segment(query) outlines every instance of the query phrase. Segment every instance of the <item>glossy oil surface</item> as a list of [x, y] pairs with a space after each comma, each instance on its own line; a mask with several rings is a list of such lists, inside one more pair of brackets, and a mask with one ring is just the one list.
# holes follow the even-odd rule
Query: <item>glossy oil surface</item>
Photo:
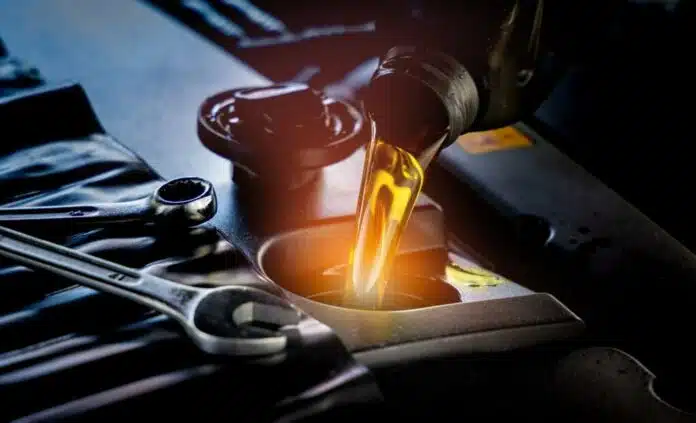
[[416, 158], [410, 153], [379, 137], [374, 137], [368, 148], [363, 173], [357, 213], [357, 231], [355, 245], [351, 251], [346, 282], [344, 305], [365, 308], [380, 308], [386, 289], [393, 260], [398, 248], [399, 241], [423, 185], [424, 171]]

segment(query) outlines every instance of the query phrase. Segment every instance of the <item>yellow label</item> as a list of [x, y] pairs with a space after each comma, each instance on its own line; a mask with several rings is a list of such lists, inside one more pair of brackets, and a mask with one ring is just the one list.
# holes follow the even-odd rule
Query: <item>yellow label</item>
[[482, 154], [496, 151], [528, 147], [532, 146], [531, 140], [516, 128], [510, 126], [502, 128], [488, 131], [467, 133], [458, 138], [457, 143], [464, 148], [464, 150], [471, 154]]

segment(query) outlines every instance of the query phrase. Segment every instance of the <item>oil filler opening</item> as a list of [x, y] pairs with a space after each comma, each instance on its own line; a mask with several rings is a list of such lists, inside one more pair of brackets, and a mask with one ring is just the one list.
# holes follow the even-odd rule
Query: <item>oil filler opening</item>
[[[456, 288], [446, 282], [439, 275], [443, 270], [433, 252], [425, 251], [398, 255], [395, 261], [395, 271], [388, 284], [379, 308], [367, 308], [360, 304], [345, 302], [345, 273], [347, 269], [346, 259], [349, 253], [352, 237], [345, 237], [345, 242], [338, 241], [343, 237], [320, 228], [311, 228], [272, 239], [264, 244], [260, 251], [257, 261], [263, 274], [286, 292], [293, 303], [311, 314], [313, 309], [331, 307], [388, 311], [409, 310], [436, 306], [461, 302], [461, 294]], [[406, 272], [398, 272], [399, 267], [403, 269], [409, 268]], [[415, 275], [433, 275], [431, 277]]]

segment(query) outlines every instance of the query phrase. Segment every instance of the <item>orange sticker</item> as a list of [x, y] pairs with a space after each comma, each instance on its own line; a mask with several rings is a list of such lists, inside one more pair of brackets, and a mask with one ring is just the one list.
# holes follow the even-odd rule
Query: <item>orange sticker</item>
[[524, 134], [514, 127], [510, 126], [502, 128], [488, 131], [467, 133], [458, 138], [457, 143], [464, 148], [464, 150], [471, 154], [482, 154], [496, 151], [527, 147], [533, 146], [531, 140]]

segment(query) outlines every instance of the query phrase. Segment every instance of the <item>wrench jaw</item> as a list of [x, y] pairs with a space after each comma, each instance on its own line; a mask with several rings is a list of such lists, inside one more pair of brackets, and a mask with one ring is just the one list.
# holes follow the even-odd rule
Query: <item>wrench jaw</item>
[[287, 330], [298, 326], [303, 318], [302, 313], [283, 299], [259, 289], [240, 286], [225, 286], [208, 292], [197, 304], [191, 315], [188, 325], [183, 325], [187, 333], [200, 349], [210, 354], [238, 356], [266, 356], [285, 352], [289, 345], [293, 330]]

